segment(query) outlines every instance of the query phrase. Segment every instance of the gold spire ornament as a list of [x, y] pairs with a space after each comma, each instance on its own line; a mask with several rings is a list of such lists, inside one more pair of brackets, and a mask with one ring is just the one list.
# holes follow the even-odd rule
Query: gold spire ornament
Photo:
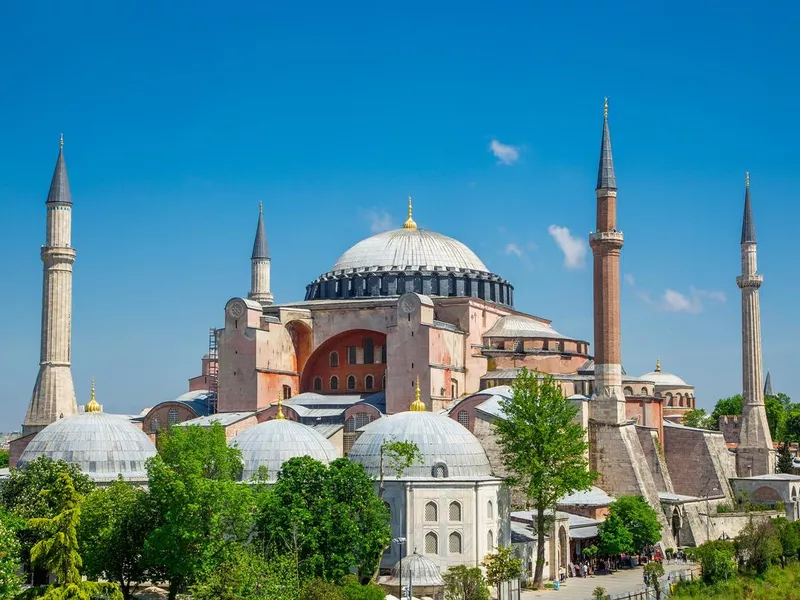
[[60, 148], [63, 148], [64, 143], [63, 134], [64, 133], [60, 133]]
[[284, 420], [285, 418], [282, 409], [283, 396], [283, 392], [281, 391], [278, 395], [278, 401], [277, 403], [278, 409], [277, 413], [275, 417], [276, 420]]
[[421, 401], [420, 395], [420, 391], [419, 376], [416, 380], [415, 399], [410, 406], [410, 410], [416, 412], [424, 412], [426, 409], [425, 403]]
[[746, 172], [746, 187], [749, 188], [750, 184], [750, 176], [749, 172]]
[[263, 203], [261, 200], [259, 203], [259, 213], [262, 214], [263, 212]]
[[412, 200], [411, 196], [408, 196], [408, 217], [403, 226], [404, 229], [416, 230], [417, 226], [416, 222], [412, 219]]
[[604, 118], [606, 118], [607, 120], [608, 114], [608, 97], [605, 97], [604, 100]]
[[101, 412], [101, 406], [97, 402], [95, 396], [95, 381], [92, 377], [91, 392], [90, 401], [86, 404], [85, 408], [85, 412], [90, 413]]
[[661, 370], [660, 357], [657, 357], [655, 372], [660, 372]]

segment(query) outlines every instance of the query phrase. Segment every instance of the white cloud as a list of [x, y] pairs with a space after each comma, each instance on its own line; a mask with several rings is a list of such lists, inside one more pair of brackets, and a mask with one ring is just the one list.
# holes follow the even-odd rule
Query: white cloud
[[587, 243], [582, 239], [572, 236], [568, 228], [555, 225], [548, 226], [548, 232], [565, 255], [565, 267], [569, 269], [576, 269], [584, 266], [587, 253]]
[[517, 244], [513, 243], [508, 243], [505, 248], [505, 253], [511, 255], [511, 254], [515, 255], [520, 258], [524, 257], [524, 252]]
[[634, 276], [629, 273], [624, 274], [624, 279], [625, 283], [633, 287], [636, 285]]
[[699, 298], [695, 295], [689, 296], [668, 288], [664, 293], [661, 299], [661, 308], [668, 312], [676, 312], [697, 313], [701, 312], [703, 308]]
[[697, 314], [705, 310], [705, 302], [716, 303], [726, 303], [726, 296], [724, 292], [698, 289], [691, 287], [688, 294], [669, 288], [664, 291], [656, 303], [647, 291], [637, 287], [632, 274], [625, 274], [624, 279], [627, 284], [634, 289], [635, 296], [647, 304], [665, 312]]
[[383, 210], [379, 211], [374, 209], [367, 212], [366, 215], [370, 223], [370, 229], [373, 234], [381, 233], [395, 228], [393, 220], [391, 216], [387, 211]]
[[519, 147], [504, 144], [495, 139], [490, 142], [489, 150], [498, 160], [499, 164], [512, 165], [519, 159], [519, 154], [520, 150]]

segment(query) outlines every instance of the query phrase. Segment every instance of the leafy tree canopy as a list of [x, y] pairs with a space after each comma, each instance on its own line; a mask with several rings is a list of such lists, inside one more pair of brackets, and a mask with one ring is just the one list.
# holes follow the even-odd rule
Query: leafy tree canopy
[[621, 496], [609, 505], [609, 512], [620, 517], [621, 521], [631, 534], [633, 551], [641, 551], [646, 547], [656, 544], [661, 538], [661, 532], [662, 526], [658, 519], [657, 513], [646, 501], [642, 496]]
[[445, 600], [490, 600], [490, 590], [482, 571], [479, 567], [470, 567], [463, 565], [459, 565], [454, 567], [450, 567], [443, 576], [445, 583]]
[[743, 399], [741, 394], [737, 394], [731, 397], [723, 398], [718, 400], [711, 415], [712, 425], [714, 429], [718, 429], [719, 417], [727, 415], [741, 415], [743, 408]]
[[481, 564], [486, 570], [486, 578], [490, 585], [494, 586], [497, 590], [498, 598], [501, 594], [500, 589], [501, 584], [505, 582], [515, 580], [520, 578], [522, 574], [522, 560], [516, 556], [510, 546], [499, 546], [495, 552], [487, 555]]
[[789, 474], [793, 473], [793, 456], [789, 449], [788, 442], [785, 442], [780, 445], [778, 453], [777, 468], [777, 473], [785, 473]]
[[682, 424], [688, 427], [707, 429], [716, 429], [713, 425], [711, 416], [707, 414], [704, 409], [693, 409], [686, 412], [683, 417]]
[[17, 538], [16, 532], [19, 527], [18, 520], [4, 510], [0, 509], [0, 598], [11, 598], [20, 591], [21, 578], [19, 576], [21, 546]]
[[[769, 428], [773, 440], [780, 440], [785, 439], [787, 423], [791, 413], [794, 409], [788, 396], [784, 394], [765, 397], [765, 409]], [[718, 429], [719, 417], [726, 415], [741, 415], [743, 410], [743, 399], [741, 393], [731, 397], [718, 400], [711, 415], [711, 425], [714, 429]]]
[[619, 515], [610, 513], [600, 525], [598, 529], [598, 537], [600, 538], [599, 553], [604, 556], [618, 556], [624, 553], [628, 553], [633, 551], [633, 537], [631, 533], [627, 528]]
[[589, 488], [597, 476], [587, 468], [586, 452], [588, 448], [583, 427], [575, 421], [578, 411], [577, 407], [564, 397], [560, 386], [551, 375], [543, 375], [523, 368], [513, 382], [511, 399], [501, 401], [501, 409], [506, 417], [493, 422], [503, 461], [511, 476], [511, 482], [519, 485], [536, 508], [535, 525], [538, 541], [534, 586], [541, 587], [543, 583], [545, 521], [547, 512], [555, 509], [558, 499], [572, 492]]
[[9, 451], [0, 449], [0, 468], [8, 468], [9, 466]]
[[695, 555], [701, 564], [703, 581], [707, 583], [712, 584], [734, 577], [736, 572], [736, 565], [734, 560], [735, 552], [735, 548], [733, 543], [726, 541], [709, 541], [696, 548]]
[[782, 550], [779, 531], [771, 520], [756, 522], [751, 520], [744, 527], [737, 538], [736, 542], [739, 553], [745, 560], [745, 568], [760, 575], [766, 572], [770, 565], [774, 564], [782, 554]]

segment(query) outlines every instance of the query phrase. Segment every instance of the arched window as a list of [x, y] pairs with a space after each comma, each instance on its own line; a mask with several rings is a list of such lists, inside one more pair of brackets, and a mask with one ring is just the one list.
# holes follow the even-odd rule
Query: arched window
[[291, 386], [287, 385], [283, 385], [282, 388], [282, 397], [284, 400], [288, 399], [292, 397], [292, 390]]
[[458, 382], [454, 380], [451, 380], [451, 399], [454, 399], [458, 397]]
[[494, 517], [493, 504], [491, 500], [490, 499], [487, 503], [487, 518], [489, 519], [493, 519]]
[[382, 389], [385, 389], [386, 387], [386, 374], [384, 373], [382, 377]]
[[332, 351], [329, 356], [329, 363], [330, 367], [338, 367], [339, 365], [339, 355], [337, 351]]
[[626, 386], [623, 391], [625, 396], [631, 396], [633, 395], [633, 391], [632, 387], [628, 386]]
[[462, 511], [461, 504], [455, 501], [450, 503], [449, 508], [449, 521], [454, 522], [460, 522], [462, 519]]
[[448, 541], [448, 554], [462, 554], [462, 541], [461, 534], [457, 532], [454, 532], [449, 534]]
[[438, 508], [435, 502], [430, 502], [426, 503], [424, 511], [424, 520], [427, 522], [438, 522]]
[[365, 389], [368, 390], [373, 390], [374, 386], [374, 379], [372, 375], [367, 375], [365, 378]]
[[355, 390], [356, 388], [356, 379], [354, 375], [349, 375], [347, 378], [347, 390]]
[[154, 417], [151, 421], [151, 430], [156, 431], [160, 430], [161, 426], [160, 420], [158, 417]]
[[374, 364], [374, 344], [372, 338], [366, 337], [363, 342], [364, 352], [364, 364]]
[[356, 346], [349, 346], [348, 349], [348, 364], [356, 364], [357, 362], [357, 355]]
[[322, 378], [318, 376], [313, 378], [313, 390], [316, 392], [321, 392], [322, 390]]
[[177, 423], [179, 419], [179, 412], [177, 407], [171, 407], [168, 412], [168, 423], [171, 425]]
[[458, 423], [465, 427], [465, 428], [469, 429], [469, 415], [467, 410], [462, 410], [458, 412], [457, 419]]
[[673, 406], [673, 398], [672, 394], [668, 392], [665, 397], [667, 402], [667, 406]]
[[338, 377], [334, 375], [330, 379], [330, 389], [334, 391], [339, 389], [339, 381]]
[[494, 548], [494, 538], [493, 533], [490, 529], [487, 534], [487, 550], [490, 551]]
[[442, 462], [438, 462], [433, 465], [432, 472], [432, 476], [435, 478], [448, 478], [448, 472], [447, 465]]
[[676, 397], [677, 402], [677, 406], [682, 407], [684, 406], [684, 403], [682, 394], [678, 393]]
[[642, 387], [641, 391], [641, 395], [643, 396], [647, 396], [648, 395], [648, 391], [646, 387]]
[[421, 273], [416, 273], [413, 278], [413, 284], [414, 292], [419, 293], [417, 294], [422, 294], [423, 290], [423, 282]]
[[428, 532], [425, 536], [424, 540], [425, 542], [425, 554], [438, 554], [438, 538], [435, 532]]

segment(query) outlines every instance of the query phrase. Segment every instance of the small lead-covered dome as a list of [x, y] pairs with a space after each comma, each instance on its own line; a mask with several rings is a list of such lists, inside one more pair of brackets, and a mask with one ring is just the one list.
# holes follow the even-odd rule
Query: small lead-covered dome
[[426, 557], [415, 552], [404, 558], [394, 565], [391, 571], [391, 580], [384, 582], [389, 584], [403, 582], [408, 583], [412, 581], [414, 586], [422, 588], [433, 587], [443, 587], [445, 583], [435, 563]]
[[644, 380], [653, 382], [656, 386], [673, 387], [693, 387], [677, 375], [667, 372], [661, 370], [660, 359], [657, 358], [655, 370], [644, 374], [639, 378]]
[[147, 481], [145, 465], [147, 459], [156, 455], [156, 449], [149, 437], [122, 415], [112, 415], [101, 412], [93, 397], [92, 403], [86, 405], [86, 412], [63, 418], [49, 425], [37, 434], [24, 451], [18, 463], [18, 467], [23, 467], [41, 456], [45, 456], [55, 461], [61, 460], [77, 465], [87, 476], [96, 481], [112, 481], [120, 475], [127, 481]]
[[423, 459], [405, 470], [404, 477], [412, 478], [447, 477], [462, 477], [471, 478], [492, 476], [491, 467], [484, 450], [477, 438], [459, 423], [445, 415], [419, 411], [407, 411], [381, 418], [365, 426], [348, 455], [350, 459], [363, 465], [370, 476], [377, 478], [380, 473], [380, 447], [386, 441], [414, 442], [418, 447]]
[[229, 442], [229, 446], [238, 448], [241, 452], [244, 465], [242, 477], [244, 481], [250, 480], [262, 466], [266, 468], [269, 481], [275, 481], [282, 464], [293, 457], [307, 456], [326, 464], [338, 458], [339, 454], [332, 444], [322, 435], [309, 426], [283, 418], [277, 418], [259, 424], [243, 431]]

